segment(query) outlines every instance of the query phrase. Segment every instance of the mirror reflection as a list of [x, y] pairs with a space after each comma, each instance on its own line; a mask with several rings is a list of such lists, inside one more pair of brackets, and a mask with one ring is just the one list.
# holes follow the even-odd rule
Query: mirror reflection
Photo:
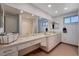
[[38, 33], [45, 33], [43, 32], [48, 31], [48, 20], [44, 18], [40, 17], [38, 17]]

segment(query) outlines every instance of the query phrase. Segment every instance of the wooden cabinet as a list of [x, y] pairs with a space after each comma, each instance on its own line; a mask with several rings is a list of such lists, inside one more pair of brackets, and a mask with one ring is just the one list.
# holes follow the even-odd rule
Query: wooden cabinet
[[44, 46], [40, 47], [47, 52], [48, 52], [53, 49], [56, 45], [60, 43], [61, 36], [59, 35], [61, 34], [55, 34], [57, 35], [53, 35], [46, 38], [46, 43], [47, 41], [46, 45], [48, 45], [43, 47]]
[[11, 46], [13, 47], [7, 47], [0, 49], [0, 56], [18, 56], [18, 51], [16, 46]]

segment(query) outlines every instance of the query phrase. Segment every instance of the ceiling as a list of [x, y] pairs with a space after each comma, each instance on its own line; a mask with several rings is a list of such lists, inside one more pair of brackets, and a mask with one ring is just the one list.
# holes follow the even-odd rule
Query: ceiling
[[[65, 14], [76, 11], [79, 9], [79, 3], [50, 3], [52, 7], [48, 8], [50, 7], [48, 7], [49, 3], [32, 3], [31, 5], [35, 7], [48, 14], [53, 17]], [[14, 14], [19, 14], [20, 12], [21, 11], [17, 9], [6, 5], [4, 3], [3, 7], [6, 13], [7, 12]], [[69, 8], [66, 10], [64, 10], [64, 8]], [[58, 11], [58, 13], [55, 12]], [[26, 14], [28, 14], [27, 12]]]
[[16, 14], [22, 14], [23, 16], [23, 18], [32, 19], [36, 18], [36, 16], [29, 13], [22, 10], [19, 10], [17, 9], [4, 4], [3, 6], [2, 4], [3, 10], [4, 8], [5, 13]]
[[17, 14], [21, 13], [19, 12], [21, 11], [17, 9], [4, 4], [2, 6], [3, 10], [4, 8], [5, 13]]
[[22, 16], [23, 18], [28, 19], [33, 19], [31, 20], [36, 19], [37, 16], [35, 15], [33, 15], [30, 13], [23, 11]]
[[[65, 14], [71, 12], [77, 11], [79, 7], [79, 4], [77, 3], [51, 3], [51, 7], [50, 8], [48, 7], [49, 3], [32, 3], [33, 6], [38, 8], [48, 14], [52, 16], [53, 17]], [[67, 8], [65, 11], [64, 8]], [[56, 12], [57, 10], [57, 14]]]

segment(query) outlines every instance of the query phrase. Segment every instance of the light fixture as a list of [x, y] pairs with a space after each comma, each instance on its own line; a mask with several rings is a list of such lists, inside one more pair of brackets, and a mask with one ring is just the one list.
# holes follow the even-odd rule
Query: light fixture
[[48, 6], [49, 8], [53, 6], [51, 5], [50, 3]]
[[57, 9], [55, 12], [56, 13], [58, 13]]
[[64, 10], [67, 10], [69, 8], [65, 7]]
[[20, 13], [23, 13], [23, 10], [21, 10]]
[[34, 16], [33, 13], [32, 16]]

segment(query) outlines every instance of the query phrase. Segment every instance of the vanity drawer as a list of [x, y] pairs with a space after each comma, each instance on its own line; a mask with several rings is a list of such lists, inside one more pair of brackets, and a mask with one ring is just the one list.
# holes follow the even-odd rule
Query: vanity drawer
[[18, 45], [18, 50], [23, 50], [21, 49], [27, 48], [36, 44], [38, 44], [42, 41], [38, 39], [37, 40], [33, 40], [28, 42], [23, 43]]
[[30, 42], [26, 43], [28, 42], [24, 43], [22, 43], [18, 45], [18, 50], [21, 50], [30, 46], [31, 46], [31, 43]]
[[38, 39], [31, 42], [32, 45], [37, 44], [41, 42], [41, 39]]
[[16, 52], [18, 52], [17, 47], [5, 47], [7, 48], [0, 49], [0, 55], [5, 56], [5, 55], [9, 55], [14, 52], [18, 53]]
[[18, 56], [18, 52], [12, 52], [10, 53], [3, 55], [5, 56]]

